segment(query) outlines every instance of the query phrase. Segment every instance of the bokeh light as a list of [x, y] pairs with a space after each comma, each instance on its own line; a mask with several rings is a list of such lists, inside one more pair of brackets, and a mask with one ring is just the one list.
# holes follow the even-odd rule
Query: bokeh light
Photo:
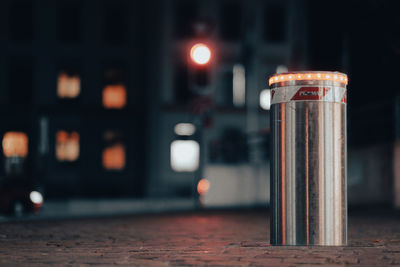
[[195, 45], [191, 48], [190, 55], [192, 60], [196, 63], [200, 65], [202, 65], [206, 64], [210, 61], [211, 57], [211, 50], [204, 44], [200, 43]]

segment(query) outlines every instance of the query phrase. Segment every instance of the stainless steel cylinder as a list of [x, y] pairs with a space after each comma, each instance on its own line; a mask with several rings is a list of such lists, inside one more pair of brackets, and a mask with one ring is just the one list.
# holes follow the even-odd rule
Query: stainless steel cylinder
[[315, 245], [338, 246], [347, 245], [347, 155], [346, 132], [346, 95], [347, 75], [336, 72], [300, 72], [294, 73], [277, 74], [271, 77], [269, 81], [271, 88], [271, 120], [272, 142], [271, 183], [271, 245]]

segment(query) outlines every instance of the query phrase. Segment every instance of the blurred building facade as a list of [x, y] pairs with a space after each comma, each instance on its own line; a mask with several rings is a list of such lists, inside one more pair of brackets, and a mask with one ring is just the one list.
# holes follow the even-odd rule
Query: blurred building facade
[[[152, 167], [149, 170], [149, 195], [153, 197], [175, 195], [190, 196], [198, 180], [203, 179], [209, 181], [208, 193], [201, 197], [205, 205], [241, 205], [264, 204], [269, 201], [269, 109], [260, 107], [260, 94], [267, 86], [267, 78], [280, 68], [303, 69], [306, 65], [306, 51], [307, 41], [305, 7], [304, 1], [171, 1], [159, 1], [156, 13], [157, 20], [152, 20], [151, 31], [155, 37], [151, 50], [157, 52], [151, 61], [155, 63], [151, 73], [159, 73], [151, 83], [158, 93], [154, 94], [155, 108], [151, 110], [151, 127], [152, 151], [157, 151], [149, 162]], [[204, 95], [197, 97], [190, 86], [190, 48], [197, 43], [206, 43], [212, 52], [210, 67], [215, 76], [211, 78], [215, 86], [210, 94], [212, 100], [208, 102], [204, 100]], [[171, 168], [171, 143], [181, 139], [189, 139], [200, 143], [200, 170], [189, 172], [178, 172]], [[189, 137], [178, 136], [173, 129], [180, 123], [192, 123], [198, 131]], [[207, 111], [200, 114], [195, 110], [201, 106]]]
[[[145, 72], [143, 67], [144, 31], [141, 22], [144, 18], [142, 5], [133, 1], [77, 1], [18, 0], [14, 1], [1, 1], [0, 51], [1, 55], [0, 67], [1, 93], [1, 116], [2, 122], [0, 129], [2, 136], [9, 131], [21, 131], [27, 133], [29, 140], [28, 166], [25, 174], [31, 182], [40, 185], [44, 190], [47, 197], [82, 197], [143, 196], [146, 169], [143, 157], [145, 146], [146, 109]], [[6, 175], [2, 164], [2, 177]], [[2, 163], [6, 155], [2, 154]]]
[[[362, 51], [378, 46], [384, 51], [389, 51], [375, 39], [371, 44], [359, 30], [361, 21], [372, 24], [368, 19], [350, 19], [353, 14], [374, 9], [374, 3], [365, 5], [361, 11], [355, 3], [343, 11], [341, 3], [330, 7], [329, 12], [317, 12], [325, 7], [321, 1], [206, 0], [202, 1], [174, 0], [129, 1], [125, 0], [5, 0], [0, 3], [0, 87], [1, 118], [0, 135], [22, 131], [28, 138], [28, 152], [24, 163], [25, 174], [31, 182], [42, 187], [47, 198], [100, 197], [192, 197], [200, 192], [205, 205], [242, 205], [265, 204], [269, 198], [269, 118], [267, 78], [276, 71], [314, 69], [343, 71], [349, 73], [349, 202], [355, 204], [400, 202], [392, 187], [399, 188], [398, 149], [394, 141], [398, 139], [398, 101], [366, 108], [362, 103], [369, 95], [357, 99], [351, 96], [369, 87], [363, 76], [366, 70], [354, 63], [364, 58]], [[190, 48], [197, 43], [206, 44], [211, 49], [209, 91], [199, 92], [191, 88]], [[0, 177], [7, 177], [10, 161], [3, 143], [1, 154]], [[385, 130], [371, 134], [372, 139], [362, 133], [371, 128], [368, 118]], [[371, 64], [380, 65], [379, 56], [370, 57]], [[340, 29], [345, 29], [333, 34], [328, 29]], [[343, 15], [343, 20], [337, 20], [338, 11]], [[391, 84], [385, 78], [385, 87]], [[360, 21], [350, 25], [345, 22]], [[393, 63], [396, 57], [389, 57]], [[390, 92], [395, 95], [394, 86]]]
[[[304, 55], [305, 43], [305, 20], [293, 10], [304, 7], [302, 2], [288, 1], [151, 1], [146, 4], [133, 1], [85, 1], [11, 0], [1, 2], [1, 70], [2, 119], [1, 134], [11, 131], [25, 132], [29, 139], [26, 174], [33, 182], [42, 185], [48, 197], [173, 196], [191, 197], [198, 179], [231, 173], [236, 177], [222, 177], [212, 182], [212, 186], [219, 183], [240, 184], [243, 176], [252, 176], [250, 183], [266, 189], [256, 196], [266, 201], [267, 161], [268, 112], [259, 107], [259, 94], [266, 86], [266, 78], [276, 71], [277, 65], [286, 65], [299, 55]], [[200, 117], [192, 112], [193, 105], [188, 104], [193, 100], [187, 77], [187, 56], [190, 45], [199, 41], [212, 45], [212, 60], [215, 65], [214, 90], [207, 123], [196, 124]], [[185, 122], [195, 124], [198, 132], [203, 128], [201, 141], [197, 140], [200, 150], [199, 166], [192, 170], [180, 172], [173, 169], [171, 163], [171, 143], [180, 138], [174, 131], [176, 124]], [[207, 27], [201, 36], [196, 33], [195, 27]], [[240, 88], [233, 89], [233, 79], [239, 80]], [[303, 58], [298, 61], [300, 68], [305, 63]], [[2, 176], [6, 175], [3, 165]]]

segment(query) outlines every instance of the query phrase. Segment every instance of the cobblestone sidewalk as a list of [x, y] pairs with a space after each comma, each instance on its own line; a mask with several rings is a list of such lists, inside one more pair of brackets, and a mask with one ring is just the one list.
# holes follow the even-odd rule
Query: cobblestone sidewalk
[[363, 213], [349, 216], [349, 247], [273, 247], [268, 245], [269, 236], [268, 229], [268, 214], [264, 212], [250, 211], [213, 211], [211, 212], [182, 213], [155, 215], [140, 215], [120, 217], [2, 223], [0, 225], [0, 266], [26, 264], [55, 266], [60, 265], [84, 265], [175, 266], [180, 265], [239, 266], [275, 266], [316, 265], [328, 266], [347, 265], [372, 266], [400, 265], [400, 217], [387, 213], [380, 213], [373, 216]]

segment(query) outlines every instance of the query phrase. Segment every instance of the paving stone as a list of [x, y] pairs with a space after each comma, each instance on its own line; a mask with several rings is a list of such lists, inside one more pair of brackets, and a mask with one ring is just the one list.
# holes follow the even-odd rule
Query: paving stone
[[313, 247], [309, 246], [295, 247], [277, 247], [269, 245], [268, 213], [263, 211], [204, 211], [200, 212], [151, 215], [140, 215], [117, 217], [40, 221], [8, 222], [0, 223], [0, 266], [27, 265], [70, 266], [108, 266], [112, 265], [127, 266], [287, 266], [382, 266], [400, 265], [400, 216], [394, 216], [391, 212], [383, 213], [378, 216], [364, 212], [349, 216], [349, 247]]

